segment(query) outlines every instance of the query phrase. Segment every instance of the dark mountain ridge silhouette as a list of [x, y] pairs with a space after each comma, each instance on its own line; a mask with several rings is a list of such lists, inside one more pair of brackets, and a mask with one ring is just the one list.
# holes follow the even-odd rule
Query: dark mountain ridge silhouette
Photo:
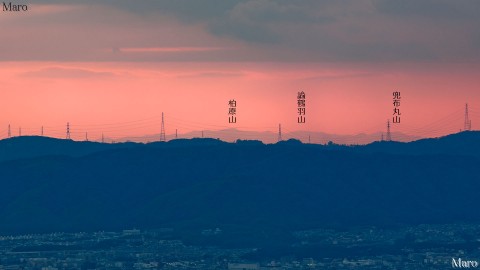
[[[227, 143], [217, 139], [207, 138], [177, 139], [166, 142], [137, 143], [133, 142], [111, 143], [104, 143], [84, 141], [77, 141], [38, 136], [23, 136], [0, 140], [0, 162], [8, 160], [55, 155], [62, 155], [74, 157], [78, 157], [106, 150], [148, 146], [172, 148], [173, 147], [187, 147], [197, 145], [210, 145], [225, 144]], [[449, 135], [444, 137], [423, 139], [411, 142], [379, 141], [364, 145], [345, 146], [332, 143], [328, 145], [323, 145], [311, 144], [312, 147], [335, 149], [349, 150], [372, 153], [379, 152], [401, 154], [443, 154], [480, 155], [480, 132], [476, 131], [466, 131]], [[254, 140], [237, 140], [236, 144], [247, 144], [255, 143], [258, 145], [264, 144], [263, 142]], [[276, 143], [281, 144], [288, 142], [302, 142], [293, 139]]]
[[[309, 131], [301, 131], [283, 132], [283, 138], [288, 138], [297, 139], [307, 143], [310, 140], [315, 143], [322, 144], [332, 141], [339, 144], [350, 144], [354, 143], [359, 144], [366, 144], [377, 140], [382, 137], [382, 132], [368, 133], [360, 133], [351, 135]], [[265, 143], [276, 143], [278, 136], [277, 132], [267, 131], [253, 131], [241, 130], [234, 128], [226, 128], [228, 129], [214, 130], [194, 131], [178, 134], [179, 137], [184, 138], [196, 138], [201, 137], [203, 132], [206, 137], [217, 138], [227, 142], [233, 142], [238, 139], [249, 140], [254, 139], [259, 140]], [[158, 134], [151, 134], [143, 136], [116, 138], [115, 141], [123, 142], [128, 141], [144, 142], [145, 143], [155, 141], [161, 136]], [[392, 132], [391, 135], [394, 140], [406, 142], [417, 140], [422, 137], [414, 136], [399, 132]], [[175, 138], [176, 134], [166, 134], [166, 138], [169, 140]], [[111, 141], [111, 138], [106, 138], [107, 141]]]
[[471, 209], [480, 203], [480, 179], [477, 168], [480, 160], [480, 132], [464, 132], [436, 139], [427, 139], [409, 143], [379, 142], [364, 146], [314, 145], [292, 140], [266, 145], [257, 141], [243, 141], [228, 143], [213, 139], [176, 140], [146, 144], [105, 144], [36, 137], [23, 137], [0, 141], [0, 208], [0, 234], [18, 233], [123, 229], [131, 227], [144, 228], [170, 227], [195, 229], [232, 227], [295, 230], [339, 224], [343, 226], [395, 224], [399, 223], [480, 222], [480, 213]]
[[358, 146], [359, 151], [366, 152], [386, 152], [400, 154], [441, 154], [464, 155], [480, 156], [480, 132], [476, 131], [465, 131], [459, 133], [453, 134], [438, 138], [421, 139], [419, 140], [407, 143], [401, 142], [376, 142], [363, 146]]
[[142, 144], [128, 143], [104, 144], [103, 143], [83, 141], [77, 141], [47, 137], [37, 136], [22, 136], [20, 137], [14, 137], [7, 139], [0, 140], [0, 161], [36, 157], [52, 155], [64, 155], [74, 157], [78, 157], [100, 151], [111, 149], [131, 147], [134, 145], [140, 146]]

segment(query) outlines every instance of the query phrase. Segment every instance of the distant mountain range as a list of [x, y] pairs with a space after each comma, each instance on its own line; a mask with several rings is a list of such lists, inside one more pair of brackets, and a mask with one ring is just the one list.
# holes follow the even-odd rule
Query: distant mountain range
[[436, 139], [425, 139], [407, 143], [391, 142], [377, 142], [363, 146], [352, 146], [303, 144], [295, 139], [267, 145], [257, 141], [241, 141], [229, 143], [214, 139], [183, 139], [145, 144], [135, 143], [104, 144], [91, 142], [78, 142], [41, 137], [18, 137], [0, 141], [0, 234], [63, 231], [102, 230], [132, 228], [153, 228], [164, 227], [196, 229], [235, 227], [294, 230], [327, 226], [379, 225], [404, 223], [455, 222], [480, 221], [480, 212], [474, 209], [480, 202], [480, 178], [477, 167], [480, 161], [480, 132], [464, 132]]
[[[317, 144], [325, 144], [331, 141], [337, 144], [343, 144], [350, 145], [357, 144], [362, 145], [381, 140], [382, 136], [382, 132], [378, 132], [367, 134], [363, 133], [359, 134], [351, 135], [332, 134], [321, 132], [298, 131], [292, 132], [285, 132], [284, 130], [282, 137], [284, 140], [291, 139], [296, 139], [306, 143], [310, 142]], [[265, 143], [276, 143], [278, 140], [278, 134], [270, 131], [261, 132], [251, 131], [246, 131], [230, 128], [231, 129], [213, 130], [207, 130], [203, 131], [203, 136], [206, 138], [216, 138], [228, 142], [234, 142], [239, 139], [246, 140], [259, 140]], [[159, 140], [159, 134], [136, 137], [126, 137], [113, 139], [107, 138], [110, 141], [124, 142], [128, 141], [143, 142], [153, 142]], [[392, 132], [392, 138], [396, 141], [407, 142], [421, 139], [421, 137], [409, 135], [399, 132]], [[189, 139], [194, 138], [202, 138], [202, 131], [195, 131], [193, 132], [183, 133], [178, 135], [178, 138], [185, 138]], [[166, 140], [175, 139], [175, 134], [167, 134]]]

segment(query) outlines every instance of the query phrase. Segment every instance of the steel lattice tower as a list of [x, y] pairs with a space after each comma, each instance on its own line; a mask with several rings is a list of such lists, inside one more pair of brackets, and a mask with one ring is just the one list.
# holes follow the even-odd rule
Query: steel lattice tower
[[278, 142], [282, 141], [282, 135], [281, 128], [281, 124], [279, 124], [278, 135]]
[[164, 114], [162, 111], [162, 119], [161, 126], [160, 141], [164, 142], [166, 141], [165, 134], [164, 118]]
[[390, 122], [388, 119], [387, 124], [387, 128], [386, 141], [391, 141], [391, 135], [390, 126]]
[[465, 114], [464, 118], [465, 116], [464, 123], [464, 130], [466, 131], [470, 131], [471, 129], [471, 119], [470, 121], [469, 116], [468, 103], [466, 103], [465, 108]]
[[67, 122], [66, 137], [66, 139], [71, 139], [70, 132], [70, 126], [69, 122]]

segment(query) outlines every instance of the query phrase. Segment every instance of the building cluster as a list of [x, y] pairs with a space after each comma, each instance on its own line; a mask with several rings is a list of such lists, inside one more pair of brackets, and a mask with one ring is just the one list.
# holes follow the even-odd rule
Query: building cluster
[[[395, 227], [386, 229], [371, 227], [338, 230], [332, 229], [319, 229], [293, 232], [294, 243], [290, 248], [291, 254], [283, 252], [253, 259], [250, 255], [256, 253], [259, 249], [254, 247], [237, 249], [209, 246], [187, 245], [174, 237], [170, 228], [152, 231], [126, 230], [119, 232], [61, 233], [8, 236], [0, 236], [0, 270], [12, 269], [37, 270], [85, 269], [214, 269], [245, 270], [316, 269], [452, 269], [452, 260], [480, 260], [480, 226], [472, 224], [453, 224], [449, 225], [428, 225]], [[222, 234], [221, 228], [216, 228], [197, 232], [201, 237], [215, 237]]]

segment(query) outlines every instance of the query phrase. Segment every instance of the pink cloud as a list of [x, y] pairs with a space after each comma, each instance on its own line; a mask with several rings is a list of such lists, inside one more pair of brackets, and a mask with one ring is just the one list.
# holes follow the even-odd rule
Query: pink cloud
[[119, 50], [120, 52], [131, 53], [152, 53], [150, 52], [157, 53], [173, 53], [194, 52], [201, 52], [212, 51], [225, 50], [228, 48], [216, 47], [140, 47], [134, 48], [136, 47], [133, 47], [129, 48], [120, 48]]

